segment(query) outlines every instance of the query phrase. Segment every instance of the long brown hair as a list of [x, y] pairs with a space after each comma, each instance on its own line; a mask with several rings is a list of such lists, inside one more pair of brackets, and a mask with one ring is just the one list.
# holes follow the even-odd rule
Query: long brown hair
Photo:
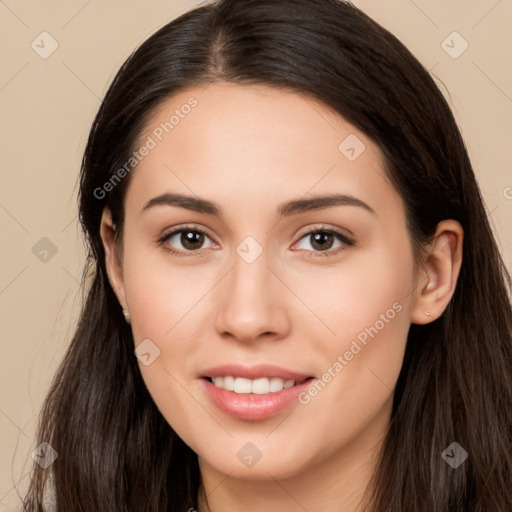
[[[122, 231], [124, 191], [130, 178], [129, 174], [107, 193], [97, 193], [131, 157], [144, 124], [162, 102], [181, 90], [219, 80], [242, 84], [261, 84], [304, 93], [329, 106], [369, 136], [382, 150], [390, 178], [405, 202], [411, 241], [420, 249], [442, 219], [457, 219], [464, 228], [463, 262], [456, 290], [442, 317], [429, 325], [411, 325], [405, 355], [394, 396], [392, 420], [368, 495], [372, 512], [504, 512], [512, 509], [512, 317], [509, 295], [511, 282], [495, 242], [468, 155], [452, 113], [428, 72], [394, 36], [348, 2], [336, 0], [222, 0], [192, 10], [162, 28], [141, 45], [120, 68], [104, 99], [91, 129], [82, 164], [79, 196], [80, 218], [90, 251], [84, 279], [87, 295], [74, 338], [56, 375], [39, 417], [38, 442], [47, 442], [60, 454], [52, 466], [59, 512], [183, 511], [197, 507], [199, 476], [197, 456], [175, 433], [156, 407], [143, 382], [135, 356], [132, 336], [107, 278], [104, 251], [99, 232], [102, 210], [108, 205], [118, 228]], [[24, 503], [24, 511], [40, 511], [48, 471], [34, 464], [30, 488]], [[455, 470], [440, 455], [454, 440], [468, 452], [468, 459]]]

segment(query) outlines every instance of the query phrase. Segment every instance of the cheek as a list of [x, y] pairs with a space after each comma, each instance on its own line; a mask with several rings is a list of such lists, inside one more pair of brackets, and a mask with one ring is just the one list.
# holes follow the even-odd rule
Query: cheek
[[[152, 247], [147, 247], [142, 243], [133, 241], [126, 252], [124, 260], [125, 288], [132, 318], [131, 323], [135, 345], [139, 345], [144, 340], [149, 339], [160, 351], [158, 358], [149, 366], [141, 365], [142, 374], [149, 390], [158, 406], [169, 404], [169, 397], [173, 397], [172, 403], [181, 403], [184, 409], [190, 408], [190, 397], [178, 383], [194, 383], [197, 376], [197, 356], [201, 349], [201, 342], [214, 333], [205, 333], [205, 322], [211, 319], [211, 312], [206, 311], [208, 294], [214, 287], [218, 277], [213, 268], [207, 265], [179, 265], [172, 263], [163, 249]], [[177, 416], [177, 421], [181, 421], [181, 416]]]
[[391, 335], [396, 328], [401, 343], [403, 340], [403, 332], [408, 330], [409, 322], [409, 311], [412, 299], [411, 292], [414, 280], [414, 264], [412, 252], [405, 236], [398, 240], [398, 236], [390, 243], [375, 243], [372, 249], [357, 249], [347, 253], [347, 259], [329, 269], [312, 266], [305, 272], [298, 272], [289, 278], [294, 284], [294, 290], [304, 301], [319, 320], [318, 331], [323, 333], [320, 340], [327, 353], [329, 348], [338, 350], [350, 349], [350, 341], [359, 336], [363, 342], [368, 329], [375, 326], [379, 332], [380, 339], [389, 335], [391, 340], [396, 337]]
[[335, 269], [329, 279], [323, 279], [322, 292], [309, 293], [310, 308], [318, 313], [324, 325], [330, 327], [322, 329], [323, 335], [316, 337], [317, 343], [313, 358], [324, 363], [319, 369], [319, 381], [304, 394], [301, 401], [311, 416], [324, 415], [325, 435], [334, 439], [342, 432], [348, 438], [355, 435], [390, 400], [401, 368], [410, 323], [414, 262], [411, 250], [396, 251], [394, 247], [409, 247], [406, 239], [394, 244], [381, 244], [372, 251], [361, 252], [347, 267], [351, 270], [346, 272]]
[[208, 289], [212, 276], [212, 270], [205, 269], [203, 265], [189, 265], [177, 263], [161, 248], [134, 237], [130, 240], [127, 236], [126, 250], [124, 259], [125, 289], [133, 319], [132, 326], [136, 341], [140, 336], [162, 339], [168, 336], [172, 338], [172, 332], [194, 307]]
[[[394, 270], [383, 275], [375, 268], [363, 275], [351, 274], [330, 283], [323, 294], [309, 294], [313, 307], [323, 313], [322, 320], [333, 332], [328, 329], [320, 321], [313, 321], [308, 331], [304, 323], [299, 325], [309, 342], [298, 351], [307, 354], [307, 360], [314, 361], [317, 379], [299, 399], [300, 405], [289, 434], [291, 439], [299, 437], [306, 440], [302, 448], [304, 457], [320, 462], [338, 448], [353, 445], [354, 455], [360, 447], [357, 439], [372, 438], [377, 439], [389, 420], [396, 381], [401, 369], [409, 325], [408, 278], [401, 279], [400, 268], [407, 269], [397, 265]], [[363, 288], [361, 280], [373, 283], [371, 288]], [[345, 290], [346, 294], [340, 294], [340, 289]]]
[[[201, 333], [201, 318], [207, 317], [201, 299], [212, 285], [206, 281], [207, 276], [200, 276], [193, 266], [185, 267], [171, 266], [162, 255], [155, 257], [155, 249], [145, 251], [139, 247], [125, 254], [124, 266], [126, 291], [132, 316], [132, 329], [136, 347], [145, 340], [150, 340], [157, 347], [159, 354], [150, 365], [139, 364], [144, 382], [156, 405], [166, 419], [185, 441], [195, 448], [195, 436], [208, 436], [212, 434], [206, 427], [208, 422], [198, 422], [198, 418], [203, 418], [205, 412], [193, 397], [199, 395], [197, 376], [197, 353], [201, 339], [206, 338]], [[195, 434], [189, 439], [191, 431]]]

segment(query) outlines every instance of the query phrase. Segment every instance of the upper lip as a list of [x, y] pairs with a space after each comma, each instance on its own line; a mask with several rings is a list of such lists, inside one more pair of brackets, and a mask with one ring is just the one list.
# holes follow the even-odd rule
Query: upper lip
[[212, 378], [222, 376], [229, 376], [246, 378], [251, 380], [264, 377], [276, 378], [280, 378], [284, 380], [289, 380], [302, 381], [312, 376], [306, 374], [300, 373], [290, 370], [267, 364], [262, 364], [254, 366], [246, 366], [235, 364], [226, 364], [207, 369], [199, 375], [201, 378], [208, 377]]

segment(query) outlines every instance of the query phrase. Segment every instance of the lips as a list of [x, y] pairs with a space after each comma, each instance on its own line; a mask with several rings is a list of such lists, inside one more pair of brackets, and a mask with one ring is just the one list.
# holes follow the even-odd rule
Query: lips
[[294, 403], [298, 404], [298, 395], [309, 386], [314, 377], [301, 373], [270, 365], [261, 365], [250, 367], [230, 364], [211, 368], [205, 371], [200, 375], [205, 393], [210, 399], [222, 412], [241, 420], [263, 420], [280, 412]]

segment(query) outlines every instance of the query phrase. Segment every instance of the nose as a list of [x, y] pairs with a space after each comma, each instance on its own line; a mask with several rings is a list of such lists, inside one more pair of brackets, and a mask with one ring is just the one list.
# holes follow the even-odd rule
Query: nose
[[237, 340], [242, 343], [249, 344], [264, 338], [273, 339], [279, 339], [284, 337], [290, 332], [290, 306], [288, 302], [292, 295], [283, 283], [283, 276], [279, 279], [276, 271], [270, 268], [267, 253], [265, 251], [254, 261], [249, 263], [237, 254], [234, 255], [232, 269], [223, 281], [223, 285], [219, 288], [216, 303], [217, 312], [216, 319], [216, 329], [220, 336]]

